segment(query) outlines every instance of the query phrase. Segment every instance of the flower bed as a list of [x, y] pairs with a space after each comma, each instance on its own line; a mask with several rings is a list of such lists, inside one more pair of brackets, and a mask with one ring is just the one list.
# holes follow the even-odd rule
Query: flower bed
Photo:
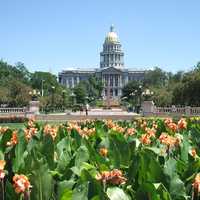
[[200, 127], [199, 123], [194, 122], [189, 119], [181, 119], [177, 121], [170, 119], [139, 119], [131, 122], [121, 121], [117, 122], [109, 121], [87, 121], [66, 123], [58, 126], [49, 125], [39, 126], [34, 119], [30, 119], [27, 123], [25, 129], [15, 130], [4, 127], [0, 128], [0, 199], [17, 199], [46, 200], [51, 199], [66, 200], [64, 199], [83, 200], [87, 199], [96, 200], [106, 199], [117, 200], [127, 200], [132, 199], [143, 200], [175, 200], [198, 199], [200, 190], [200, 160], [199, 156], [200, 136]]
[[17, 116], [13, 115], [3, 116], [4, 115], [0, 116], [0, 123], [23, 123], [27, 121], [29, 120], [25, 117], [23, 116]]

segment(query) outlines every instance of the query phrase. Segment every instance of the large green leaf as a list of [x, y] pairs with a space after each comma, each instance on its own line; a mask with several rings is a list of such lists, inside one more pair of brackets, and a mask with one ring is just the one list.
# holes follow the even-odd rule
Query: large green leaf
[[26, 143], [23, 131], [19, 131], [17, 135], [18, 137], [18, 143], [15, 147], [15, 158], [13, 160], [13, 170], [16, 174], [20, 169], [21, 168], [25, 167], [24, 166], [24, 158], [25, 158], [27, 154], [26, 147]]
[[128, 143], [127, 142], [123, 135], [119, 133], [114, 133], [116, 134], [110, 134], [109, 137], [109, 157], [111, 161], [115, 168], [126, 167], [128, 167], [130, 163], [130, 155], [131, 155]]
[[121, 188], [115, 187], [109, 187], [106, 192], [108, 197], [109, 197], [110, 200], [130, 200], [130, 198]]
[[72, 200], [88, 200], [88, 183], [86, 182], [87, 183], [78, 184], [73, 191]]
[[69, 189], [65, 189], [60, 199], [61, 200], [72, 200], [72, 193], [73, 195], [72, 190]]
[[72, 197], [72, 192], [71, 194], [72, 190], [73, 185], [74, 187], [75, 181], [73, 180], [68, 180], [70, 181], [65, 180], [58, 183], [58, 198], [56, 199], [61, 199], [61, 197], [66, 199], [66, 197], [70, 197], [70, 193], [71, 195], [71, 199]]
[[80, 146], [77, 151], [76, 153], [75, 160], [75, 166], [79, 166], [83, 163], [81, 162], [87, 162], [89, 158], [89, 154], [88, 149], [84, 146]]
[[54, 167], [54, 142], [52, 137], [50, 136], [52, 135], [47, 134], [49, 135], [45, 135], [43, 138], [42, 143], [42, 152], [41, 152], [45, 157], [49, 166], [50, 169], [53, 169]]
[[144, 199], [161, 200], [171, 200], [171, 197], [169, 193], [166, 188], [165, 188], [163, 184], [159, 183], [158, 184], [148, 183], [144, 183], [144, 185], [143, 183], [137, 191], [136, 195], [136, 199], [139, 200]]
[[180, 157], [182, 161], [187, 162], [188, 160], [188, 153], [191, 148], [188, 137], [185, 136], [183, 140], [180, 145], [181, 153], [180, 152]]
[[173, 199], [178, 199], [180, 197], [184, 198], [186, 196], [184, 183], [183, 182], [179, 177], [176, 171], [177, 171], [176, 169], [177, 165], [177, 161], [175, 159], [171, 158], [167, 161], [166, 162], [164, 168], [164, 173], [169, 177], [165, 180], [167, 180], [169, 186], [169, 190], [170, 194]]
[[31, 200], [43, 200], [50, 199], [50, 196], [51, 198], [53, 192], [52, 177], [49, 171], [48, 164], [43, 161], [45, 160], [42, 159], [40, 160], [35, 160], [34, 162], [33, 169], [32, 173], [30, 177], [31, 183], [33, 186], [31, 194]]
[[12, 132], [10, 129], [6, 131], [6, 132], [1, 135], [0, 142], [0, 146], [2, 151], [4, 152], [7, 146], [8, 145], [6, 145], [9, 140], [10, 140], [12, 136]]
[[142, 150], [139, 155], [139, 164], [138, 179], [138, 183], [141, 184], [147, 182], [153, 182], [151, 183], [159, 182], [163, 182], [164, 178], [164, 174], [162, 169], [160, 165], [158, 160], [157, 159], [157, 155], [155, 154], [151, 151], [146, 149], [147, 150]]
[[57, 143], [56, 148], [58, 155], [59, 155], [64, 151], [66, 151], [70, 153], [71, 151], [70, 141], [70, 137], [66, 137], [64, 138]]

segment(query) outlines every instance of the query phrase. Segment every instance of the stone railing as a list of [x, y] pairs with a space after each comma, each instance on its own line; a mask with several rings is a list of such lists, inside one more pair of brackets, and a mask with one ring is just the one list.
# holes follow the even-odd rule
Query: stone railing
[[0, 108], [0, 115], [5, 116], [18, 116], [31, 117], [36, 115], [39, 114], [39, 101], [30, 101], [29, 104], [30, 105], [26, 107], [16, 108]]
[[179, 114], [186, 114], [186, 110], [188, 110], [184, 107], [176, 107], [172, 106], [174, 107], [155, 107], [156, 111], [154, 112], [157, 114], [165, 114], [169, 113], [170, 115], [170, 113]]
[[188, 106], [182, 107], [174, 106], [174, 105], [170, 107], [159, 107], [155, 106], [153, 102], [151, 101], [146, 101], [144, 102], [143, 103], [143, 107], [142, 105], [143, 111], [143, 115], [145, 116], [150, 115], [161, 116], [170, 115], [179, 116], [183, 115], [188, 116], [195, 116], [199, 115], [200, 117], [200, 107], [192, 107]]
[[26, 107], [22, 108], [0, 108], [0, 114], [6, 113], [4, 114], [9, 113], [26, 113], [27, 109]]

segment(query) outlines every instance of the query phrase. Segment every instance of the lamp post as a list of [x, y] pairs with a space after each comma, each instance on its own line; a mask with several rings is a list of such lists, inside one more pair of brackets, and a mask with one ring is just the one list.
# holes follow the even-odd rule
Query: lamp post
[[52, 111], [54, 111], [54, 98], [55, 86], [53, 86], [51, 87], [52, 91], [52, 97], [51, 101], [52, 105], [51, 108], [52, 106]]
[[39, 95], [40, 95], [40, 92], [35, 89], [31, 90], [33, 91], [29, 91], [29, 95], [31, 96], [31, 100], [34, 101], [36, 101], [37, 100]]
[[76, 96], [73, 91], [70, 96], [72, 99], [72, 104], [74, 105], [76, 103], [75, 98]]
[[152, 115], [154, 112], [155, 114], [155, 107], [154, 102], [150, 99], [151, 97], [154, 93], [155, 92], [148, 90], [150, 89], [146, 89], [142, 92], [142, 96], [144, 96], [144, 100], [142, 104], [142, 106], [143, 116]]
[[88, 115], [89, 106], [88, 101], [89, 101], [89, 97], [87, 95], [85, 98], [86, 102], [85, 107], [86, 115]]
[[149, 100], [150, 98], [154, 93], [155, 92], [148, 90], [150, 89], [146, 89], [142, 92], [142, 96], [144, 96], [145, 100]]
[[29, 95], [31, 96], [31, 101], [29, 103], [29, 114], [27, 115], [33, 116], [31, 115], [39, 114], [39, 104], [38, 97], [40, 96], [40, 92], [34, 89], [35, 90], [29, 91]]
[[44, 84], [45, 80], [42, 79], [41, 88], [41, 95], [43, 98], [44, 94]]
[[64, 111], [65, 108], [65, 104], [66, 94], [66, 90], [62, 90], [62, 92], [63, 104], [62, 105]]

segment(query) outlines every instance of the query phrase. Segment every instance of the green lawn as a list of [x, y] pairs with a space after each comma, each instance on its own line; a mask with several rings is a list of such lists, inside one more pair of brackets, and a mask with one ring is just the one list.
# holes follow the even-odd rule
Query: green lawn
[[0, 126], [4, 126], [5, 127], [6, 126], [13, 129], [17, 129], [24, 128], [24, 123], [0, 123]]
[[[24, 123], [0, 123], [0, 127], [6, 126], [13, 129], [17, 129], [24, 128], [24, 126], [25, 128]], [[44, 122], [40, 122], [38, 123], [42, 125], [47, 123], [49, 124], [56, 125], [63, 123], [65, 122], [54, 121], [46, 122], [42, 121]]]

